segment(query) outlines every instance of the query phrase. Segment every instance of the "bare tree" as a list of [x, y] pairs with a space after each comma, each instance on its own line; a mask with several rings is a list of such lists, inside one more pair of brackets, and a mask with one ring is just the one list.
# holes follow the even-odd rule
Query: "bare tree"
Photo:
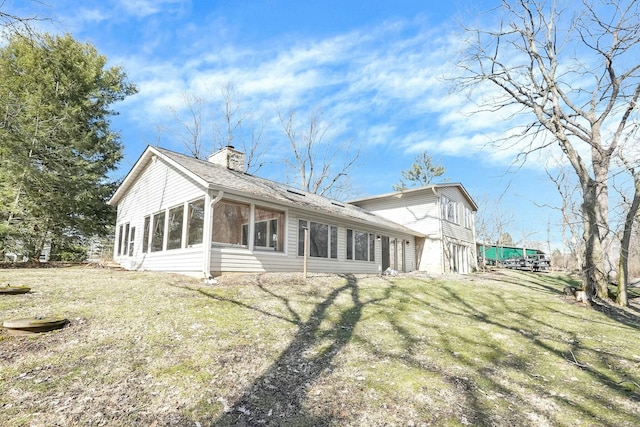
[[[19, 16], [13, 13], [8, 10], [7, 2], [4, 0], [0, 0], [0, 33], [4, 30], [14, 34], [18, 34], [33, 40], [37, 39], [38, 35], [32, 27], [32, 23], [40, 21], [47, 21], [51, 19], [34, 14], [27, 16]], [[44, 5], [46, 3], [35, 0], [32, 0], [32, 3]]]
[[568, 269], [568, 260], [564, 255], [564, 250], [568, 249], [572, 258], [574, 258], [577, 266], [582, 266], [583, 243], [582, 238], [583, 233], [582, 228], [583, 221], [579, 202], [576, 202], [576, 194], [580, 191], [579, 186], [575, 181], [575, 175], [571, 171], [567, 171], [565, 167], [558, 167], [555, 174], [546, 168], [547, 175], [554, 184], [561, 197], [561, 207], [547, 205], [537, 206], [560, 210], [562, 218], [562, 239], [564, 268]]
[[[485, 196], [478, 200], [479, 208], [475, 220], [476, 232], [481, 243], [489, 245], [495, 244], [496, 248], [496, 255], [498, 259], [501, 253], [501, 248], [513, 245], [513, 239], [507, 230], [511, 228], [514, 222], [514, 214], [504, 209], [500, 201], [500, 198], [494, 199]], [[484, 253], [481, 258], [484, 260]]]
[[578, 179], [581, 193], [581, 210], [583, 221], [583, 239], [585, 243], [583, 272], [585, 289], [589, 295], [608, 298], [607, 278], [603, 265], [603, 247], [609, 236], [609, 183], [613, 156], [619, 148], [619, 143], [637, 127], [637, 102], [640, 95], [640, 65], [637, 60], [640, 52], [639, 2], [616, 0], [592, 4], [587, 0], [578, 3], [567, 2], [564, 8], [555, 1], [533, 0], [503, 1], [499, 11], [503, 12], [501, 25], [495, 30], [469, 29], [472, 38], [463, 67], [467, 72], [465, 85], [475, 87], [488, 82], [499, 93], [482, 104], [489, 109], [515, 111], [531, 115], [533, 119], [519, 136], [530, 141], [523, 151], [524, 159], [533, 152], [559, 146]]
[[205, 99], [188, 92], [183, 93], [183, 103], [188, 115], [188, 118], [183, 118], [176, 107], [170, 107], [176, 121], [180, 126], [180, 130], [176, 132], [176, 136], [181, 139], [184, 147], [188, 154], [198, 159], [206, 159], [209, 153], [206, 149], [203, 136], [202, 123], [203, 108], [205, 104]]
[[420, 153], [415, 157], [414, 162], [409, 169], [401, 171], [402, 177], [398, 184], [394, 184], [393, 189], [396, 191], [401, 191], [408, 188], [408, 185], [412, 187], [429, 185], [435, 178], [442, 176], [445, 172], [445, 166], [434, 164], [433, 159], [425, 150]]
[[287, 160], [287, 165], [297, 178], [301, 189], [313, 193], [329, 197], [337, 198], [349, 191], [348, 184], [346, 178], [348, 170], [354, 165], [360, 155], [359, 149], [354, 151], [352, 140], [341, 146], [329, 143], [324, 140], [328, 127], [327, 123], [322, 121], [322, 112], [315, 111], [310, 114], [307, 125], [301, 126], [296, 122], [295, 112], [291, 112], [285, 115], [278, 111], [278, 116], [292, 149], [292, 159]]
[[634, 226], [638, 220], [638, 214], [640, 207], [640, 167], [635, 165], [623, 158], [622, 160], [633, 181], [633, 193], [631, 198], [627, 198], [624, 193], [621, 193], [623, 204], [626, 208], [626, 214], [623, 224], [623, 228], [620, 240], [620, 253], [618, 265], [617, 292], [616, 302], [624, 307], [628, 305], [627, 287], [629, 282], [629, 270], [630, 248]]
[[[265, 153], [261, 144], [261, 140], [264, 127], [263, 121], [257, 126], [253, 121], [248, 125], [245, 124], [250, 121], [250, 116], [240, 110], [239, 95], [232, 82], [228, 82], [220, 87], [220, 94], [223, 100], [222, 113], [222, 121], [214, 121], [214, 138], [216, 149], [222, 148], [226, 146], [235, 146], [239, 143], [239, 147], [245, 154], [245, 160], [247, 172], [252, 173], [256, 173], [265, 163], [264, 161]], [[248, 126], [248, 134], [245, 132]]]
[[170, 107], [178, 126], [178, 130], [163, 126], [157, 128], [160, 132], [170, 134], [180, 139], [187, 154], [199, 159], [205, 159], [213, 152], [226, 146], [235, 146], [245, 153], [245, 168], [248, 173], [256, 173], [264, 164], [264, 151], [262, 150], [261, 139], [264, 126], [261, 122], [258, 126], [250, 120], [250, 116], [242, 112], [239, 101], [239, 96], [232, 83], [228, 82], [220, 87], [220, 95], [223, 101], [219, 107], [220, 115], [217, 120], [216, 106], [205, 98], [188, 92], [183, 93], [183, 104], [180, 108], [176, 107]]

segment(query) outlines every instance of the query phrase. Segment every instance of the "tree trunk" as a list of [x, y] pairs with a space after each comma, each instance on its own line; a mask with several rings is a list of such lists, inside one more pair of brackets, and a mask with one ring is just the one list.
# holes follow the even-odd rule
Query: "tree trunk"
[[625, 219], [623, 234], [621, 241], [617, 284], [618, 288], [618, 293], [616, 301], [620, 306], [628, 306], [627, 288], [628, 280], [628, 267], [629, 249], [634, 222], [640, 206], [640, 180], [634, 176], [635, 182], [635, 187], [634, 196], [632, 202]]
[[591, 298], [596, 296], [605, 299], [609, 299], [607, 280], [604, 270], [604, 266], [603, 247], [602, 243], [604, 234], [601, 229], [604, 224], [602, 216], [603, 211], [602, 204], [608, 201], [602, 197], [602, 185], [599, 185], [595, 180], [589, 179], [583, 189], [583, 203], [582, 208], [584, 228], [585, 255], [584, 260], [583, 271], [584, 283], [583, 288]]

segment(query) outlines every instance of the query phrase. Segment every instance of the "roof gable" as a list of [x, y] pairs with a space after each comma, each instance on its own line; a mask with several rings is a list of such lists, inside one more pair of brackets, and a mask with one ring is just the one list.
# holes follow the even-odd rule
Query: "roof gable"
[[205, 188], [208, 188], [208, 183], [196, 174], [185, 168], [168, 157], [164, 153], [166, 150], [161, 149], [158, 147], [147, 146], [145, 150], [125, 177], [115, 193], [107, 203], [110, 205], [117, 205], [121, 199], [135, 183], [142, 173], [151, 162], [158, 158], [160, 158], [173, 167], [179, 170], [198, 183]]
[[356, 204], [370, 200], [387, 199], [399, 198], [403, 195], [425, 193], [439, 194], [439, 189], [453, 187], [458, 189], [471, 206], [474, 212], [478, 212], [478, 206], [461, 183], [444, 183], [442, 184], [434, 184], [417, 188], [403, 189], [405, 190], [398, 191], [351, 200], [348, 203]]

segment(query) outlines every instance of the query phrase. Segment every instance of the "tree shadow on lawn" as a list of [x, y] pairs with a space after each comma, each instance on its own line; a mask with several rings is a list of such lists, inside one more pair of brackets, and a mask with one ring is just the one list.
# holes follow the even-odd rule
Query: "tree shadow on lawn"
[[[563, 290], [555, 284], [562, 281], [567, 286], [580, 288], [581, 284], [581, 280], [568, 277], [558, 276], [548, 276], [547, 273], [532, 273], [520, 271], [516, 272], [509, 270], [505, 272], [493, 272], [490, 277], [494, 280], [513, 285], [531, 290], [533, 285], [541, 287], [547, 291], [559, 295], [564, 295]], [[640, 309], [634, 304], [630, 304], [628, 308], [623, 308], [610, 301], [604, 301], [598, 299], [591, 304], [591, 308], [604, 314], [613, 320], [635, 329], [640, 329]], [[568, 297], [570, 301], [574, 302], [573, 297]]]
[[[292, 307], [288, 299], [269, 290], [262, 285], [258, 285], [261, 289], [282, 302], [290, 314], [292, 318], [270, 313], [236, 300], [219, 297], [198, 289], [202, 294], [214, 299], [227, 302], [293, 323], [297, 326], [297, 331], [290, 343], [268, 370], [254, 380], [241, 396], [227, 408], [222, 416], [212, 423], [217, 426], [256, 425], [280, 425], [284, 424], [321, 426], [333, 424], [334, 414], [311, 414], [304, 406], [308, 390], [322, 374], [331, 370], [333, 359], [351, 340], [355, 326], [361, 318], [364, 306], [382, 300], [377, 299], [361, 302], [357, 278], [352, 275], [339, 275], [347, 281], [344, 285], [335, 289], [323, 300], [315, 306], [305, 322]], [[328, 317], [333, 306], [339, 310], [339, 318], [328, 328], [321, 326]], [[348, 306], [340, 307], [336, 304], [338, 299], [344, 293], [350, 300]]]
[[[444, 286], [429, 295], [431, 302], [429, 306], [431, 310], [438, 310], [444, 319], [460, 319], [467, 330], [456, 333], [454, 328], [425, 325], [438, 333], [438, 339], [428, 344], [438, 351], [444, 351], [454, 362], [482, 375], [482, 383], [490, 384], [489, 389], [500, 395], [507, 396], [517, 405], [518, 410], [512, 414], [512, 422], [530, 424], [524, 413], [541, 413], [540, 408], [528, 397], [539, 396], [567, 407], [571, 407], [593, 420], [603, 420], [602, 414], [607, 412], [606, 408], [615, 408], [624, 413], [616, 398], [622, 396], [629, 401], [640, 402], [640, 395], [637, 390], [632, 392], [615, 378], [624, 378], [636, 385], [640, 380], [636, 371], [631, 367], [637, 364], [636, 360], [621, 357], [612, 349], [594, 348], [584, 344], [573, 331], [560, 329], [559, 325], [551, 324], [552, 320], [533, 317], [525, 307], [518, 306], [518, 302], [508, 301], [498, 295], [491, 295], [492, 302], [500, 302], [502, 312], [510, 314], [504, 317], [494, 315], [494, 308], [485, 310], [452, 288]], [[588, 389], [575, 391], [573, 396], [568, 397], [561, 393], [551, 396], [546, 382], [538, 372], [526, 372], [537, 365], [536, 354], [519, 353], [468, 331], [472, 330], [485, 331], [484, 325], [510, 339], [524, 339], [540, 354], [549, 353], [563, 370], [576, 368], [584, 372], [600, 387], [606, 387], [614, 397], [605, 398], [589, 394]], [[462, 402], [460, 406], [474, 425], [493, 425], [497, 422], [490, 413], [490, 407], [486, 398], [486, 390], [481, 390], [474, 380], [466, 377], [442, 372], [443, 377], [460, 389]], [[529, 379], [513, 384], [507, 384], [495, 375], [505, 367], [529, 375]], [[586, 363], [580, 363], [580, 355], [586, 355], [599, 359], [605, 368]], [[413, 341], [411, 335], [400, 327], [394, 325], [395, 331], [410, 345]], [[403, 360], [411, 360], [415, 353], [408, 344]], [[478, 350], [473, 356], [461, 354], [467, 348]], [[554, 413], [543, 414], [549, 422], [554, 423]], [[415, 365], [425, 368], [423, 364], [416, 360]], [[582, 320], [584, 327], [588, 329], [588, 321]], [[490, 362], [484, 361], [481, 354], [486, 355]], [[633, 419], [640, 424], [640, 416]], [[433, 370], [433, 365], [426, 368]], [[559, 334], [553, 335], [555, 329]]]

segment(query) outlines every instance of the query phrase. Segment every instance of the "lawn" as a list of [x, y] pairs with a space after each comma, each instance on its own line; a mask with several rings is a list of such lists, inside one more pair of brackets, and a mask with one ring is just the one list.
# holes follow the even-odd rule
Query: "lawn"
[[576, 283], [564, 276], [504, 271], [467, 276], [433, 277], [414, 275], [391, 277], [319, 275], [303, 280], [300, 274], [265, 274], [222, 277], [218, 285], [205, 285], [196, 280], [175, 275], [81, 267], [49, 269], [0, 269], [0, 284], [31, 285], [32, 293], [0, 297], [0, 320], [40, 316], [64, 316], [71, 321], [65, 329], [31, 337], [14, 337], [0, 332], [0, 426], [170, 426], [271, 425], [312, 426], [330, 425], [559, 426], [640, 426], [640, 311], [636, 308], [621, 310], [606, 306], [594, 308], [577, 303], [562, 293], [563, 286]]

